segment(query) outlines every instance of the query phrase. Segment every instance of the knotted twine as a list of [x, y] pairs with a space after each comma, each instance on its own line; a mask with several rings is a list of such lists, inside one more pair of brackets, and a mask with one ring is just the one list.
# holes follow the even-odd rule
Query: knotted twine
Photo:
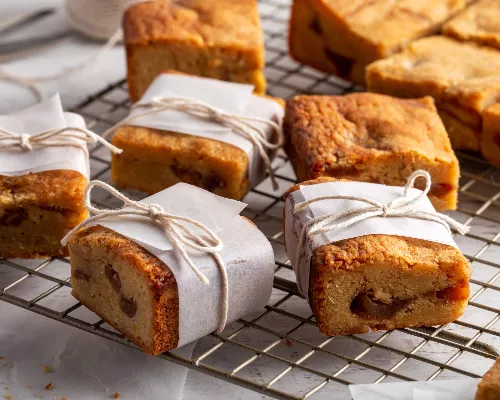
[[[228, 279], [225, 265], [219, 254], [223, 247], [223, 243], [212, 230], [205, 225], [191, 218], [167, 213], [160, 204], [147, 204], [131, 200], [108, 184], [98, 180], [94, 180], [88, 183], [85, 193], [84, 203], [90, 213], [95, 214], [82, 222], [68, 233], [61, 241], [62, 246], [66, 246], [71, 237], [79, 230], [107, 217], [132, 216], [142, 216], [150, 219], [161, 227], [166, 236], [203, 284], [209, 284], [209, 280], [195, 265], [186, 251], [185, 247], [211, 254], [215, 260], [221, 275], [222, 285], [222, 292], [221, 315], [217, 332], [222, 332], [226, 324], [228, 312]], [[124, 203], [124, 207], [120, 209], [100, 209], [93, 206], [91, 202], [91, 192], [94, 187], [99, 187], [107, 191]], [[201, 229], [208, 237], [203, 238], [192, 231], [185, 224]]]
[[[213, 121], [229, 128], [234, 132], [242, 136], [252, 142], [262, 159], [270, 177], [274, 190], [278, 190], [278, 184], [271, 165], [271, 159], [268, 152], [275, 151], [283, 145], [284, 139], [282, 130], [279, 124], [271, 120], [256, 117], [244, 116], [225, 112], [201, 101], [196, 99], [184, 98], [176, 98], [156, 97], [148, 102], [140, 102], [132, 105], [131, 109], [137, 109], [144, 108], [147, 110], [131, 116], [116, 124], [104, 133], [102, 137], [106, 137], [111, 134], [120, 126], [126, 125], [138, 118], [163, 112], [169, 110], [180, 111], [197, 117], [204, 120]], [[270, 127], [273, 131], [272, 137], [276, 136], [276, 143], [270, 142], [267, 138], [266, 132], [261, 128], [254, 124], [263, 124]]]
[[[319, 234], [341, 229], [346, 228], [360, 222], [371, 218], [378, 217], [390, 218], [393, 217], [404, 217], [430, 221], [438, 223], [445, 227], [451, 236], [450, 225], [463, 235], [469, 231], [470, 227], [456, 221], [447, 215], [433, 211], [424, 211], [410, 206], [426, 196], [431, 188], [431, 176], [427, 171], [421, 170], [417, 170], [409, 177], [402, 197], [397, 198], [386, 204], [364, 197], [337, 195], [316, 197], [306, 201], [296, 204], [293, 211], [295, 215], [312, 203], [327, 200], [349, 200], [363, 202], [371, 206], [353, 208], [313, 218], [305, 223], [300, 234], [296, 255], [296, 264], [298, 267], [303, 251], [303, 244], [307, 237], [313, 237]], [[426, 188], [413, 198], [409, 194], [410, 189], [414, 187], [414, 181], [420, 177], [426, 178]], [[296, 280], [300, 283], [300, 278]]]
[[[76, 127], [66, 127], [44, 131], [36, 134], [31, 135], [24, 133], [16, 133], [6, 130], [0, 129], [0, 150], [14, 148], [19, 148], [26, 151], [32, 151], [39, 148], [49, 147], [66, 146], [74, 147], [82, 149], [88, 157], [88, 151], [86, 143], [94, 144], [99, 142], [114, 153], [119, 154], [123, 151], [116, 147], [95, 133], [87, 129]], [[78, 141], [68, 140], [68, 139], [79, 139]]]

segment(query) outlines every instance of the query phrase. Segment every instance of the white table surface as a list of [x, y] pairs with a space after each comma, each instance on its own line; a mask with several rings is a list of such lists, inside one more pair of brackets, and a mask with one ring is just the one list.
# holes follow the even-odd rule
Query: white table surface
[[[57, 396], [67, 396], [68, 400], [111, 398], [112, 391], [119, 391], [124, 399], [143, 399], [145, 393], [150, 393], [152, 399], [173, 399], [179, 397], [171, 395], [183, 380], [183, 375], [187, 374], [182, 399], [260, 399], [264, 396], [194, 371], [189, 371], [164, 361], [86, 333], [4, 303], [0, 301], [0, 353], [5, 359], [0, 361], [0, 396], [7, 393], [13, 395], [13, 399], [25, 398], [26, 385], [37, 383], [38, 389], [33, 394], [40, 391], [43, 398], [50, 399], [55, 398], [56, 392], [46, 392], [40, 388], [43, 382], [53, 380], [56, 386], [69, 392], [57, 392]], [[48, 96], [59, 92], [66, 108], [74, 106], [90, 95], [123, 77], [125, 73], [124, 53], [122, 46], [117, 46], [88, 68], [71, 76], [41, 85]], [[72, 35], [56, 46], [10, 62], [0, 64], [0, 69], [26, 75], [50, 73], [88, 58], [101, 47], [101, 43], [87, 40], [77, 35]], [[0, 81], [0, 114], [14, 111], [32, 104], [36, 101], [31, 91]], [[0, 36], [0, 42], [19, 38], [31, 34], [37, 35], [67, 29], [63, 12], [33, 26], [21, 35]], [[35, 6], [60, 5], [62, 0], [21, 0], [5, 0], [0, 3], [0, 17]], [[467, 363], [469, 370], [482, 374], [492, 363], [474, 355], [460, 362]], [[12, 281], [11, 270], [4, 271], [0, 270], [0, 285]], [[437, 358], [436, 351], [430, 343], [420, 355]], [[55, 369], [51, 376], [44, 376], [43, 365], [50, 365]], [[498, 306], [498, 295], [495, 291], [487, 303]], [[405, 344], [411, 349], [420, 340], [410, 338]], [[124, 371], [123, 364], [131, 366], [130, 370], [119, 376], [113, 371]], [[50, 335], [54, 344], [46, 348], [44, 338]], [[332, 398], [340, 394], [334, 392], [313, 398]], [[290, 384], [300, 387], [303, 383], [300, 377]], [[483, 279], [482, 272], [479, 267], [475, 272], [477, 279]], [[492, 234], [485, 225], [483, 234], [488, 237]], [[256, 376], [261, 372], [251, 369], [247, 374]], [[203, 344], [193, 350], [197, 354], [203, 351]], [[499, 348], [498, 337], [489, 342]], [[354, 366], [353, 371], [363, 375], [364, 371]], [[5, 362], [10, 370], [2, 369], [1, 362]], [[378, 364], [385, 365], [385, 360], [377, 359]], [[57, 380], [57, 376], [65, 376], [64, 381]], [[93, 360], [89, 365], [85, 364], [87, 359]], [[470, 315], [470, 320], [475, 321], [475, 315]], [[304, 307], [303, 301], [296, 307]], [[447, 354], [440, 354], [446, 360]], [[225, 354], [221, 354], [222, 363]]]

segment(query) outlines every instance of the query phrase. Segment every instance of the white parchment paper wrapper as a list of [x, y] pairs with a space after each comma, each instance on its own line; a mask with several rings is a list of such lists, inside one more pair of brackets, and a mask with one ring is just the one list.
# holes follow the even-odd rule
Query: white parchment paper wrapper
[[[46, 147], [28, 151], [18, 148], [0, 149], [0, 175], [13, 176], [25, 175], [30, 172], [34, 173], [51, 170], [60, 170], [64, 169], [78, 171], [88, 179], [90, 174], [88, 156], [82, 149], [70, 146], [59, 147]], [[54, 129], [69, 127], [86, 128], [85, 120], [78, 114], [64, 112], [58, 93], [48, 100], [18, 112], [12, 114], [0, 116], [0, 128], [9, 131], [21, 134], [25, 133], [31, 135]], [[74, 138], [65, 138], [65, 140], [86, 145], [84, 141]]]
[[[330, 195], [346, 195], [360, 197], [366, 197], [384, 203], [388, 203], [395, 199], [404, 195], [404, 188], [400, 187], [360, 182], [328, 182], [314, 185], [305, 185], [288, 196], [285, 205], [285, 237], [288, 256], [294, 269], [297, 279], [297, 283], [304, 296], [308, 297], [310, 262], [314, 250], [323, 245], [350, 238], [374, 234], [381, 234], [403, 236], [441, 243], [457, 247], [452, 238], [444, 226], [435, 222], [404, 217], [392, 217], [388, 218], [380, 217], [371, 218], [360, 222], [349, 227], [317, 235], [305, 241], [305, 253], [301, 258], [300, 265], [296, 265], [295, 259], [299, 238], [302, 228], [310, 219], [343, 210], [370, 206], [363, 202], [348, 200], [326, 200], [313, 203], [301, 211], [294, 218], [292, 211], [295, 204], [315, 198]], [[434, 211], [434, 207], [426, 196], [411, 206], [414, 208], [427, 211]], [[410, 189], [409, 196], [416, 197], [421, 191], [416, 189]]]
[[[271, 120], [281, 124], [284, 112], [282, 107], [275, 101], [258, 96], [252, 94], [254, 87], [250, 85], [228, 82], [205, 78], [179, 75], [180, 74], [162, 74], [157, 77], [149, 87], [138, 104], [150, 102], [155, 97], [170, 97], [196, 99], [228, 113]], [[249, 164], [249, 182], [252, 187], [260, 182], [265, 176], [265, 170], [260, 156], [253, 146], [252, 142], [228, 128], [216, 122], [204, 120], [183, 112], [169, 110], [160, 113], [137, 118], [127, 124], [170, 131], [212, 139], [231, 144], [243, 150], [248, 154]], [[270, 128], [262, 124], [255, 123], [269, 133], [267, 138], [271, 139], [272, 132]], [[139, 108], [131, 111], [131, 117], [144, 112], [146, 108]]]
[[[274, 255], [270, 243], [254, 225], [238, 215], [246, 204], [240, 202], [220, 197], [202, 189], [184, 183], [180, 183], [143, 200], [144, 203], [155, 203], [161, 205], [168, 213], [188, 217], [203, 223], [218, 235], [224, 246], [220, 254], [225, 264], [228, 273], [229, 289], [229, 299], [228, 324], [249, 313], [263, 308], [267, 303], [271, 294], [274, 270]], [[147, 218], [131, 216], [102, 219], [99, 224], [126, 236], [145, 247], [163, 261], [172, 271], [177, 281], [179, 297], [179, 347], [215, 331], [220, 320], [221, 304], [221, 281], [219, 271], [216, 263], [211, 255], [193, 250], [187, 250], [194, 263], [209, 279], [210, 283], [206, 285], [201, 282], [163, 234], [161, 228]]]
[[353, 400], [474, 400], [478, 384], [481, 379], [453, 379], [453, 380], [406, 382], [400, 382], [377, 384], [355, 385], [350, 385], [349, 388]]

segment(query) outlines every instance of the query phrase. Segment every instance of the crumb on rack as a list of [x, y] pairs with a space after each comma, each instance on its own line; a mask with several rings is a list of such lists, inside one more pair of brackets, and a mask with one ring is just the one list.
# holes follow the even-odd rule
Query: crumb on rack
[[50, 383], [46, 385], [45, 390], [51, 390], [53, 388], [53, 384], [51, 383]]
[[44, 371], [45, 373], [49, 373], [53, 371], [52, 370], [50, 366], [46, 365], [45, 367], [44, 365]]
[[119, 399], [120, 398], [120, 394], [116, 392], [115, 392], [113, 396], [114, 399]]
[[35, 394], [35, 398], [41, 398], [41, 394], [42, 393], [38, 392]]
[[286, 339], [285, 342], [286, 345], [290, 347], [292, 346], [292, 341], [290, 339]]
[[60, 400], [68, 400], [67, 397], [62, 397], [62, 399]]

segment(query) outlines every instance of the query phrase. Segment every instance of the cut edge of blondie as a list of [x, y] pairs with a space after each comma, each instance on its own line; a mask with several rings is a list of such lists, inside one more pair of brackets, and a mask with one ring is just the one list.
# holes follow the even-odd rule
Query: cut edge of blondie
[[0, 257], [9, 258], [39, 258], [62, 257], [68, 255], [67, 248], [62, 246], [60, 241], [67, 233], [87, 217], [88, 212], [84, 204], [84, 192], [88, 181], [80, 172], [69, 170], [52, 170], [18, 176], [0, 176]]
[[107, 228], [98, 225], [80, 231], [71, 239], [68, 245], [70, 251], [72, 295], [111, 326], [149, 354], [156, 355], [177, 347], [179, 336], [179, 309], [177, 287], [175, 278], [169, 268], [155, 256], [133, 241]]

